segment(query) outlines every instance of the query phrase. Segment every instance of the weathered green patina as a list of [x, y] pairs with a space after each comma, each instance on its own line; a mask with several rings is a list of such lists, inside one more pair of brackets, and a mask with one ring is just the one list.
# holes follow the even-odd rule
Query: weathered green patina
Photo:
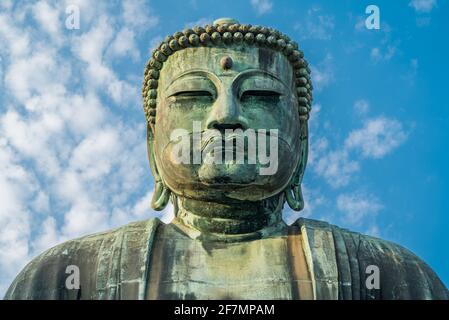
[[[8, 290], [5, 299], [449, 299], [448, 291], [432, 270], [411, 252], [393, 243], [342, 229], [324, 222], [301, 218], [289, 226], [283, 222], [281, 214], [285, 204], [298, 211], [303, 208], [301, 183], [307, 161], [308, 141], [307, 123], [312, 101], [310, 71], [297, 44], [276, 30], [239, 24], [232, 19], [220, 19], [213, 25], [185, 30], [166, 38], [154, 52], [146, 68], [143, 90], [144, 109], [148, 125], [148, 155], [156, 186], [151, 206], [161, 211], [171, 199], [175, 208], [175, 219], [168, 225], [155, 218], [133, 223], [114, 230], [69, 241], [46, 251], [25, 267]], [[273, 175], [259, 175], [260, 163], [177, 163], [173, 155], [177, 142], [170, 137], [174, 130], [182, 129], [192, 138], [194, 121], [199, 124], [201, 131], [236, 129], [277, 129], [279, 166]], [[66, 289], [67, 265], [77, 265], [80, 270], [80, 289]], [[380, 287], [373, 288], [366, 285], [368, 266], [376, 266], [380, 272]]]

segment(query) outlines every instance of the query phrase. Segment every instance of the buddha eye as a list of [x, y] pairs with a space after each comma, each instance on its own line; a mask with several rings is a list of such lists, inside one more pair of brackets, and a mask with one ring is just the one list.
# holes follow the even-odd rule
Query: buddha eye
[[210, 92], [203, 90], [198, 90], [194, 91], [183, 91], [177, 92], [172, 95], [174, 97], [208, 97], [212, 98], [212, 94]]
[[172, 103], [173, 103], [173, 107], [188, 108], [192, 108], [197, 107], [204, 108], [209, 106], [213, 103], [214, 99], [214, 95], [210, 92], [205, 90], [186, 90], [184, 91], [180, 91], [176, 92], [169, 97]]
[[255, 101], [270, 102], [276, 102], [278, 101], [281, 94], [278, 92], [270, 90], [246, 90], [241, 96], [241, 98], [242, 102], [251, 101], [251, 100]]
[[244, 92], [243, 91], [242, 97], [249, 96], [254, 96], [271, 97], [278, 97], [281, 95], [278, 92], [269, 90], [248, 90]]

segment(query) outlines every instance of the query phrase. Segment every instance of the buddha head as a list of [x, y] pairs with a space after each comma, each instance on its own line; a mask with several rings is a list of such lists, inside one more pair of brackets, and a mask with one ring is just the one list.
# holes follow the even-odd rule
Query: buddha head
[[[311, 109], [312, 91], [309, 67], [296, 43], [276, 30], [269, 28], [240, 24], [235, 20], [224, 18], [203, 27], [196, 27], [169, 35], [153, 52], [144, 72], [143, 96], [147, 127], [148, 158], [156, 184], [151, 206], [157, 210], [162, 210], [171, 198], [179, 197], [221, 203], [256, 202], [264, 201], [287, 202], [291, 208], [300, 211], [303, 207], [301, 183], [306, 165], [308, 146], [308, 132], [307, 123]], [[235, 153], [231, 161], [214, 161], [229, 153]], [[235, 161], [240, 150], [243, 162]], [[250, 161], [250, 154], [255, 157]]]

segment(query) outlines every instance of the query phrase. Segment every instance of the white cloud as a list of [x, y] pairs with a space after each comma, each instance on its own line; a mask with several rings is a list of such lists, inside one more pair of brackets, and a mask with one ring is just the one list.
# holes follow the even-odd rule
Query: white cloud
[[427, 13], [437, 6], [437, 1], [435, 0], [412, 0], [409, 2], [409, 6], [413, 8], [414, 8], [415, 11], [421, 13]]
[[108, 52], [112, 54], [115, 57], [122, 57], [129, 56], [136, 61], [139, 59], [139, 53], [137, 49], [137, 45], [135, 40], [137, 36], [145, 30], [155, 27], [159, 22], [159, 18], [155, 15], [152, 14], [152, 10], [147, 6], [143, 0], [126, 0], [122, 2], [123, 27], [117, 32]]
[[[325, 179], [330, 186], [334, 188], [338, 188], [348, 185], [355, 174], [361, 170], [361, 160], [366, 159], [379, 159], [384, 157], [405, 142], [408, 136], [402, 125], [398, 120], [382, 117], [369, 118], [365, 120], [363, 126], [350, 132], [340, 147], [333, 149], [331, 148], [328, 140], [322, 137], [318, 137], [312, 136], [311, 143], [311, 147], [312, 151], [309, 158], [309, 163], [317, 175]], [[361, 105], [365, 108], [366, 100], [359, 100], [356, 104]]]
[[311, 72], [312, 82], [314, 86], [314, 90], [320, 91], [331, 83], [334, 79], [333, 56], [329, 53], [327, 53], [324, 59], [316, 65], [311, 65]]
[[61, 231], [64, 236], [68, 238], [74, 238], [82, 235], [86, 235], [101, 230], [105, 230], [109, 228], [108, 213], [106, 210], [95, 205], [92, 199], [79, 197], [76, 202], [72, 202], [70, 210], [64, 215], [64, 224]]
[[70, 96], [67, 100], [68, 105], [67, 108], [61, 108], [60, 112], [72, 134], [76, 135], [86, 135], [100, 126], [106, 120], [106, 116], [111, 117], [97, 96], [93, 93], [88, 92], [84, 95], [77, 95]]
[[345, 148], [348, 150], [354, 149], [360, 151], [365, 158], [382, 158], [403, 143], [407, 138], [407, 134], [404, 130], [402, 125], [399, 121], [382, 117], [377, 118], [371, 119], [365, 122], [363, 128], [352, 131], [347, 138], [345, 142]]
[[[96, 67], [97, 70], [92, 70], [101, 73], [97, 75], [93, 71], [91, 76], [95, 78], [100, 78], [105, 77], [103, 73], [111, 73], [112, 71], [106, 68], [103, 64], [104, 63], [103, 58], [104, 53], [114, 34], [113, 22], [104, 15], [103, 15], [98, 18], [97, 24], [87, 32], [83, 33], [81, 36], [76, 38], [73, 46], [72, 46], [74, 54], [82, 61], [93, 67]], [[102, 67], [107, 70], [99, 70]]]
[[131, 30], [124, 26], [117, 34], [114, 40], [111, 45], [111, 52], [114, 56], [119, 57], [124, 57], [128, 55], [135, 60], [139, 59], [139, 55], [135, 41], [135, 34]]
[[313, 39], [320, 40], [328, 40], [332, 38], [332, 33], [335, 27], [335, 20], [333, 15], [323, 14], [319, 7], [313, 7], [307, 11], [307, 14], [303, 21], [297, 23], [294, 28], [300, 35], [301, 40]]
[[30, 40], [29, 36], [26, 32], [22, 32], [17, 26], [15, 26], [13, 21], [9, 15], [0, 13], [0, 39], [2, 43], [2, 46], [0, 46], [0, 53], [4, 52], [8, 53], [13, 57], [21, 56], [26, 54], [29, 52], [29, 48]]
[[10, 10], [11, 9], [13, 4], [12, 1], [13, 0], [2, 0], [4, 1], [0, 2], [0, 6], [4, 9], [6, 10]]
[[369, 217], [373, 218], [383, 207], [379, 200], [373, 196], [361, 193], [348, 193], [344, 194], [340, 194], [337, 198], [337, 208], [342, 212], [343, 216], [343, 220], [345, 224], [354, 225], [358, 225]]
[[366, 100], [362, 99], [360, 100], [358, 100], [355, 102], [353, 107], [355, 112], [359, 115], [365, 115], [369, 112], [370, 106], [369, 108], [369, 104]]
[[[42, 96], [53, 99], [60, 96], [65, 91], [64, 84], [68, 81], [70, 69], [68, 65], [56, 55], [56, 51], [49, 48], [43, 48], [38, 44], [31, 54], [13, 60], [7, 69], [5, 77], [5, 82], [6, 86], [10, 91], [21, 103], [26, 104], [31, 96], [36, 93]], [[46, 93], [52, 93], [47, 96]]]
[[[138, 102], [139, 90], [125, 81], [119, 79], [113, 70], [109, 67], [104, 59], [104, 54], [114, 35], [113, 28], [113, 22], [103, 14], [98, 20], [97, 24], [90, 30], [75, 40], [72, 48], [74, 55], [88, 66], [85, 70], [86, 76], [86, 80], [89, 81], [88, 85], [107, 89], [107, 93], [112, 99], [116, 103], [123, 106], [128, 103], [137, 104]], [[117, 47], [116, 45], [115, 50], [119, 49], [126, 52], [132, 48]]]
[[0, 118], [0, 131], [4, 137], [8, 139], [8, 143], [16, 150], [22, 159], [34, 159], [39, 171], [42, 172], [47, 172], [51, 174], [57, 174], [59, 171], [59, 166], [56, 154], [48, 146], [52, 132], [44, 126], [40, 126], [35, 123], [25, 121], [21, 115], [15, 111], [9, 111]]
[[59, 15], [61, 11], [57, 8], [53, 7], [46, 1], [41, 1], [36, 3], [33, 7], [33, 13], [34, 17], [37, 21], [42, 29], [48, 33], [54, 40], [60, 41], [60, 33], [63, 27], [61, 23]]
[[262, 15], [271, 12], [273, 5], [272, 1], [268, 0], [251, 0], [251, 4], [253, 8], [257, 13], [257, 14]]
[[355, 30], [359, 32], [367, 30], [366, 25], [366, 17], [360, 16], [358, 18], [357, 16], [356, 22], [354, 26]]
[[422, 27], [426, 26], [430, 24], [431, 20], [430, 16], [420, 16], [416, 18], [416, 24], [418, 27]]
[[40, 231], [34, 240], [32, 244], [33, 250], [35, 252], [42, 252], [50, 247], [54, 246], [63, 241], [67, 238], [62, 238], [57, 229], [56, 219], [52, 216], [48, 216], [42, 223], [40, 227]]
[[[114, 62], [129, 58], [140, 67], [140, 53], [136, 45], [145, 31], [157, 24], [158, 19], [143, 1], [124, 1], [121, 13], [117, 15], [111, 14], [115, 8], [109, 3], [90, 0], [68, 0], [63, 2], [49, 0], [32, 3], [21, 2], [12, 6], [2, 0], [0, 18], [0, 52], [2, 68], [0, 75], [2, 106], [0, 118], [0, 296], [2, 296], [13, 279], [24, 265], [40, 252], [62, 241], [115, 226], [114, 212], [122, 211], [122, 223], [151, 216], [166, 217], [149, 209], [149, 202], [143, 203], [140, 199], [153, 188], [146, 157], [145, 124], [123, 117], [121, 107], [140, 104], [139, 89], [128, 79], [141, 79], [141, 72], [135, 74], [127, 69], [116, 69]], [[82, 13], [81, 29], [74, 33], [64, 29], [64, 6], [72, 3], [79, 6]], [[29, 25], [29, 16], [37, 22], [35, 27]]]
[[119, 132], [117, 130], [110, 128], [102, 128], [101, 131], [97, 131], [92, 133], [79, 143], [73, 151], [69, 164], [70, 168], [76, 171], [84, 180], [89, 181], [99, 179], [110, 173], [110, 171], [119, 158], [120, 154], [119, 153], [124, 149], [121, 143]]
[[37, 194], [32, 204], [33, 211], [40, 213], [44, 213], [44, 214], [48, 212], [50, 208], [49, 198], [48, 194], [44, 191], [40, 190]]
[[375, 62], [385, 61], [389, 61], [395, 55], [397, 51], [396, 47], [392, 45], [388, 45], [385, 51], [377, 47], [371, 49], [370, 55], [371, 59]]
[[7, 280], [11, 280], [29, 257], [29, 237], [31, 233], [30, 211], [26, 207], [27, 202], [32, 198], [32, 194], [36, 188], [36, 182], [33, 176], [24, 167], [19, 164], [15, 153], [4, 138], [0, 138], [0, 241], [0, 294], [6, 290]]
[[324, 137], [318, 137], [316, 138], [312, 131], [310, 135], [310, 141], [311, 147], [309, 148], [308, 161], [308, 165], [315, 165], [316, 163], [320, 158], [320, 156], [328, 150], [329, 144], [329, 140]]
[[370, 55], [371, 59], [373, 59], [373, 60], [377, 61], [381, 60], [382, 57], [381, 56], [380, 49], [376, 47], [377, 48], [372, 48]]
[[364, 233], [374, 237], [380, 237], [380, 230], [378, 226], [374, 224], [370, 226], [369, 227]]
[[144, 0], [126, 0], [122, 2], [123, 14], [123, 18], [125, 25], [130, 27], [136, 30], [140, 30], [147, 29], [155, 27], [159, 23], [159, 19], [156, 15], [152, 14], [152, 9], [146, 5]]
[[414, 85], [418, 71], [419, 65], [419, 60], [415, 58], [413, 59], [411, 59], [409, 63], [409, 70], [401, 77], [405, 80], [411, 85]]
[[346, 150], [337, 150], [335, 151], [331, 151], [327, 153], [322, 155], [316, 163], [314, 167], [316, 173], [324, 178], [331, 186], [336, 188], [344, 186], [348, 184], [353, 174], [360, 170], [360, 165], [358, 161], [350, 158], [350, 153]]

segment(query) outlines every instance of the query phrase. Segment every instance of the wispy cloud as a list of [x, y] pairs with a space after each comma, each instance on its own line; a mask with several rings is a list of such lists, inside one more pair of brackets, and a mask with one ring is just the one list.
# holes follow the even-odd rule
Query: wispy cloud
[[295, 24], [294, 28], [299, 34], [301, 40], [313, 39], [320, 40], [328, 40], [332, 38], [332, 33], [335, 27], [335, 20], [333, 15], [329, 14], [322, 13], [321, 8], [317, 7], [313, 7], [307, 11], [307, 13], [303, 21], [300, 21]]
[[419, 60], [416, 58], [414, 58], [410, 60], [409, 65], [409, 70], [403, 76], [403, 77], [410, 85], [414, 85], [418, 71], [419, 65]]
[[346, 150], [354, 150], [359, 152], [366, 158], [371, 158], [378, 159], [383, 157], [402, 144], [407, 138], [407, 134], [404, 130], [403, 125], [397, 120], [388, 118], [381, 116], [381, 117], [370, 119], [365, 122], [363, 127], [352, 131], [346, 139], [344, 145]]
[[330, 53], [327, 53], [324, 59], [317, 64], [311, 65], [311, 74], [314, 87], [317, 91], [321, 91], [321, 90], [329, 85], [334, 80], [334, 76], [333, 57]]
[[353, 108], [357, 115], [363, 116], [367, 114], [369, 112], [370, 108], [368, 101], [364, 100], [365, 99], [361, 99], [354, 102]]
[[267, 14], [267, 13], [271, 12], [273, 6], [273, 2], [269, 0], [251, 0], [251, 4], [253, 8], [257, 13], [259, 15]]
[[311, 165], [316, 174], [324, 178], [330, 186], [336, 188], [348, 185], [354, 175], [360, 170], [362, 165], [361, 160], [366, 159], [380, 159], [391, 152], [405, 142], [408, 135], [399, 121], [381, 116], [367, 119], [361, 128], [352, 130], [345, 139], [341, 147], [333, 149], [329, 147], [329, 143], [327, 139], [323, 137], [317, 137], [312, 143], [311, 149], [314, 149], [311, 159]]
[[416, 12], [423, 13], [427, 13], [432, 11], [437, 5], [437, 1], [435, 0], [412, 0], [409, 2], [409, 6], [413, 8]]
[[56, 8], [51, 6], [46, 2], [41, 1], [35, 4], [32, 9], [34, 17], [39, 24], [42, 29], [48, 33], [54, 38], [60, 40], [60, 31], [59, 33], [61, 22], [60, 11]]
[[336, 188], [347, 185], [351, 179], [354, 173], [358, 172], [360, 169], [360, 165], [359, 161], [351, 158], [349, 152], [345, 149], [340, 150], [335, 150], [329, 151], [320, 156], [314, 167], [315, 172], [320, 176], [322, 176], [332, 187]]
[[[125, 60], [130, 66], [133, 62], [142, 65], [137, 42], [145, 31], [157, 25], [158, 19], [144, 1], [123, 1], [120, 14], [113, 15], [108, 4], [89, 0], [69, 1], [79, 5], [82, 13], [81, 29], [72, 32], [66, 29], [63, 18], [65, 13], [64, 3], [59, 1], [41, 1], [31, 5], [24, 2], [11, 6], [2, 1], [3, 10], [0, 14], [0, 53], [3, 69], [1, 73], [2, 99], [0, 125], [0, 297], [16, 274], [35, 255], [60, 241], [113, 227], [120, 223], [157, 215], [149, 209], [151, 182], [146, 156], [145, 124], [128, 118], [125, 122], [120, 115], [124, 108], [133, 108], [140, 113], [139, 85], [128, 80], [141, 77], [141, 73], [133, 74], [127, 69], [116, 69], [115, 62]], [[36, 26], [29, 29], [30, 22], [35, 22]], [[165, 215], [170, 217], [170, 208]]]
[[385, 50], [382, 49], [378, 47], [372, 48], [370, 53], [370, 57], [374, 62], [387, 61], [392, 60], [390, 59], [396, 54], [397, 50], [396, 46], [392, 45], [388, 45]]
[[144, 0], [124, 0], [122, 2], [123, 22], [125, 26], [131, 29], [136, 32], [150, 29], [156, 26], [159, 22], [159, 18], [157, 15], [151, 14], [152, 10], [149, 8]]
[[359, 224], [369, 215], [375, 216], [383, 206], [376, 197], [372, 195], [364, 194], [360, 192], [353, 193], [348, 193], [340, 194], [337, 198], [337, 207], [343, 215], [344, 224], [357, 225]]

